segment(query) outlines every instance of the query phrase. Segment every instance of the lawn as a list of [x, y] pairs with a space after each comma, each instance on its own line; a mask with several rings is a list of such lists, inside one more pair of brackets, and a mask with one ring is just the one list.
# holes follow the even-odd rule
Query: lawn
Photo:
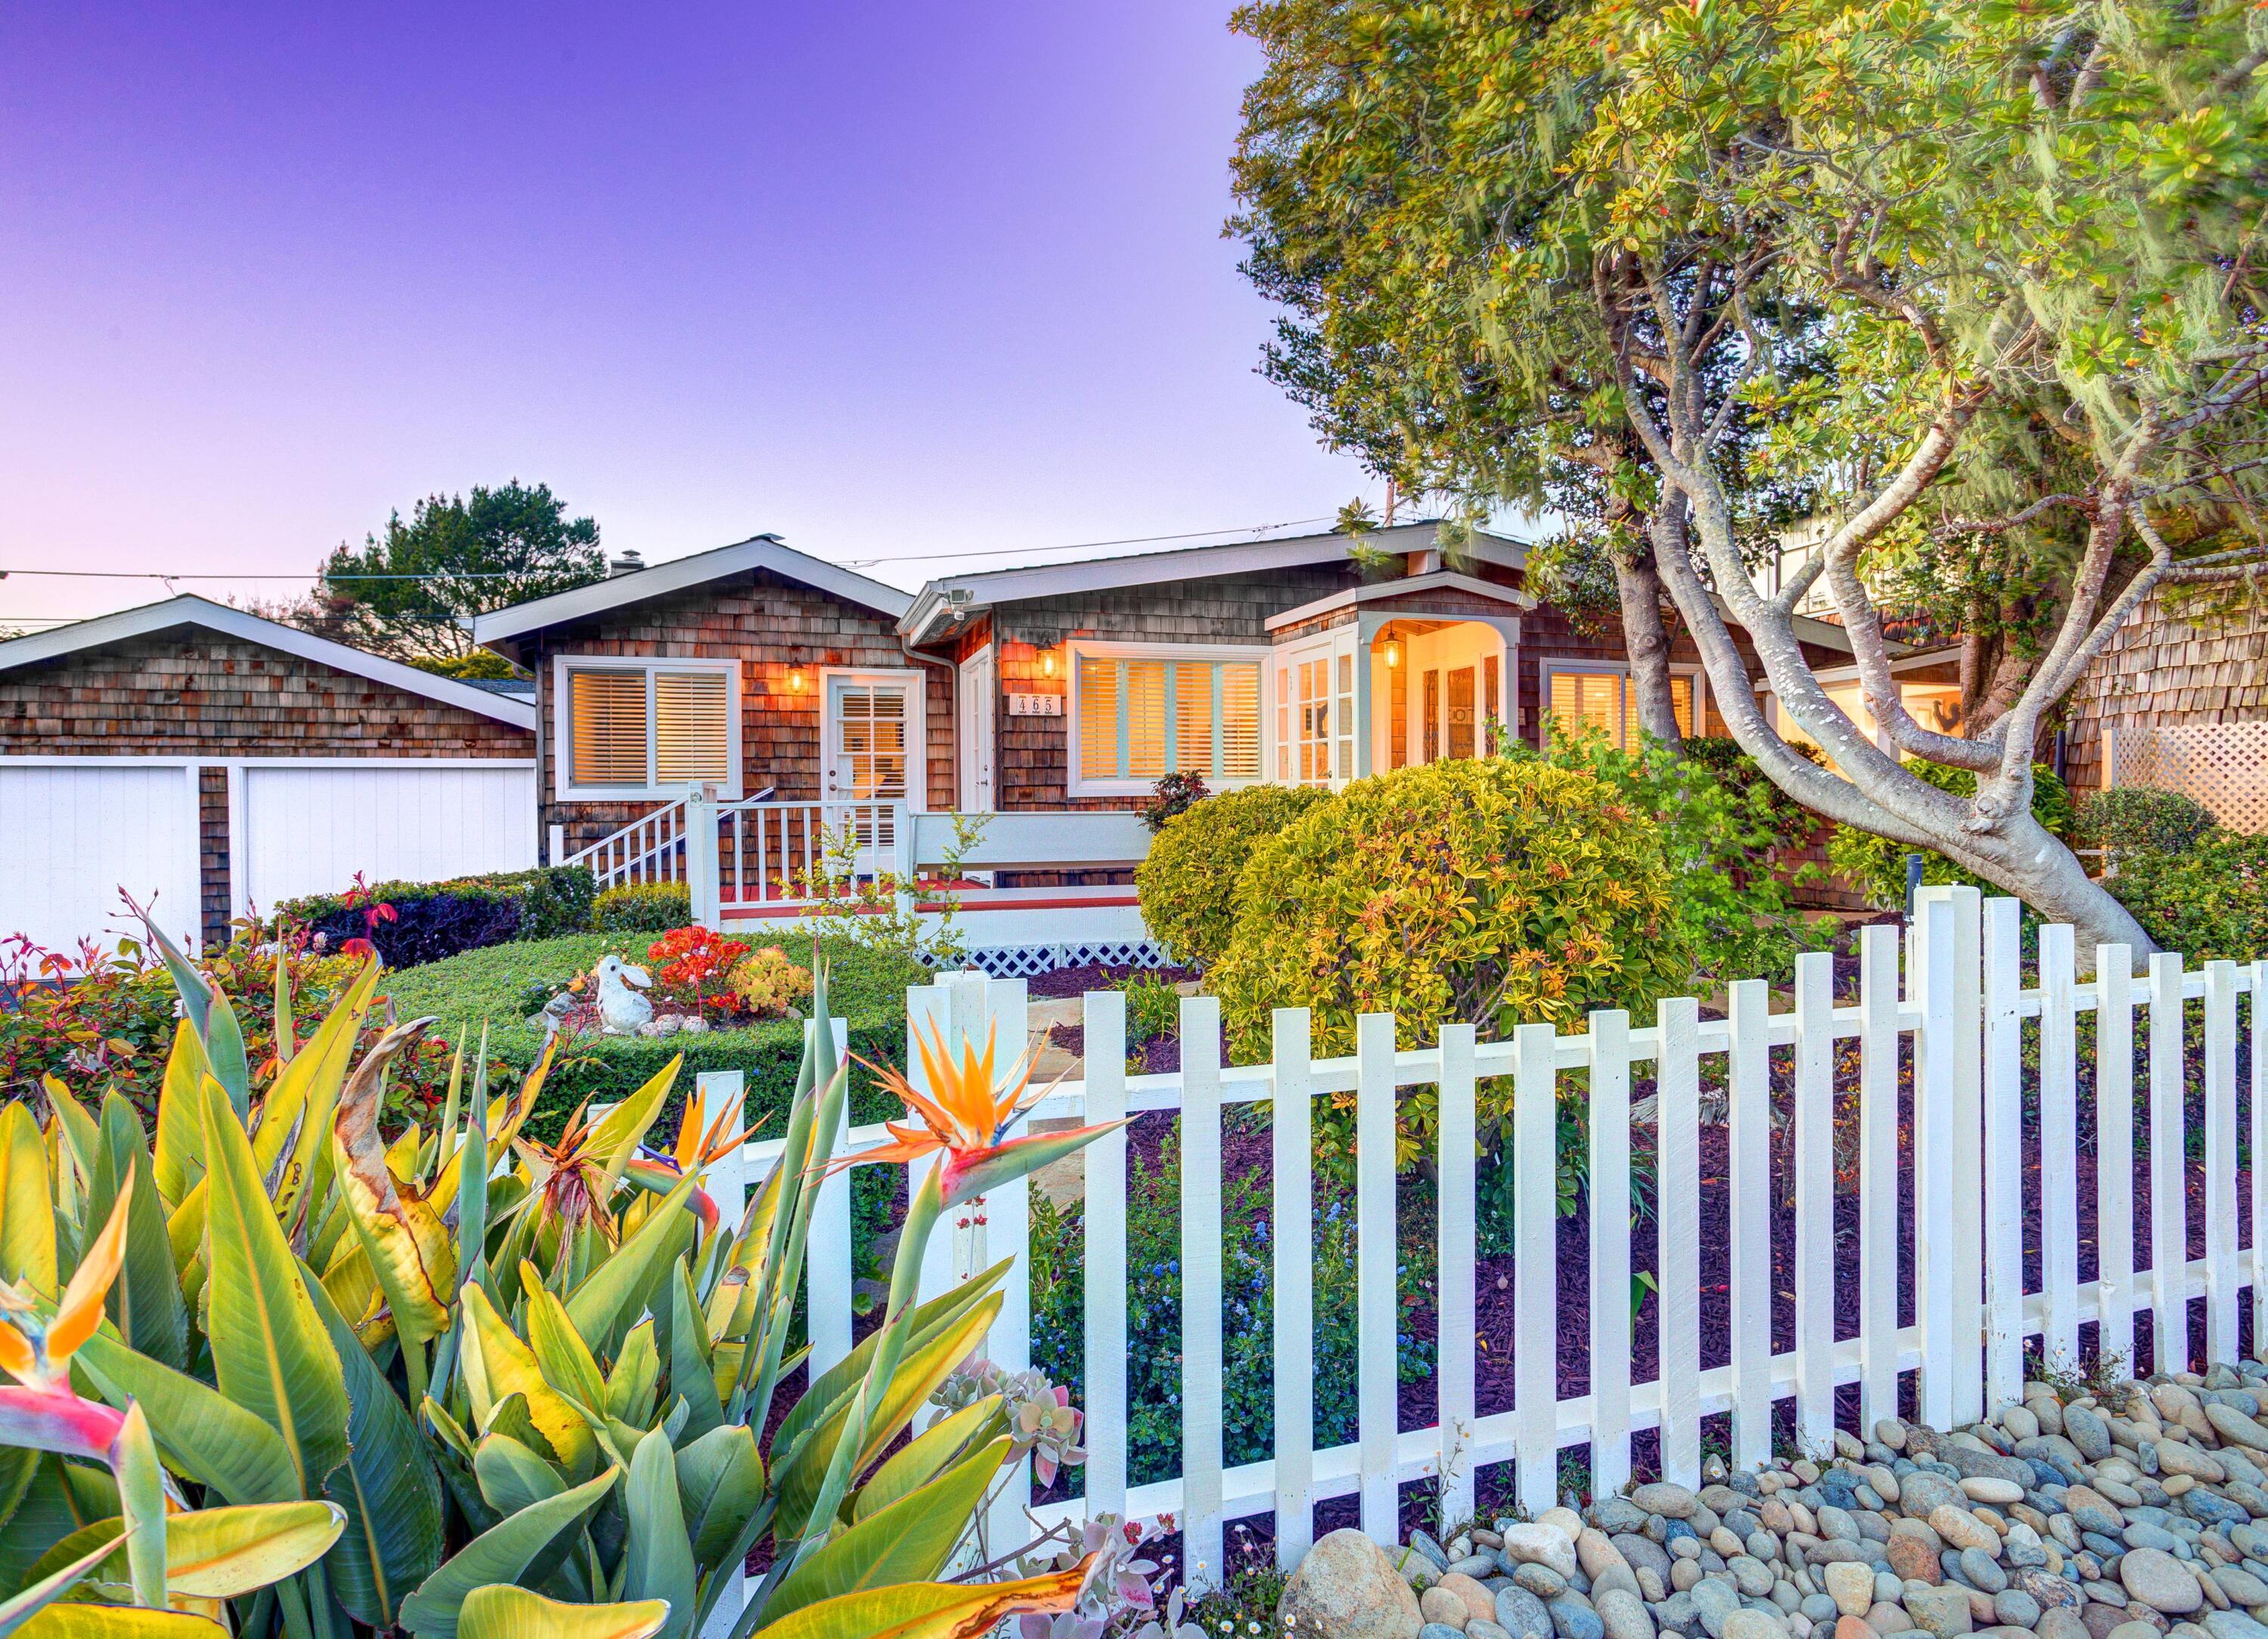
[[[490, 946], [388, 975], [385, 985], [401, 1017], [433, 1016], [436, 1033], [453, 1039], [461, 1027], [470, 1043], [488, 1025], [490, 1064], [516, 1077], [542, 1051], [543, 1030], [526, 1023], [528, 987], [536, 982], [560, 984], [610, 952], [644, 965], [651, 933], [587, 933]], [[682, 1086], [698, 1071], [740, 1069], [746, 1074], [749, 1120], [785, 1108], [793, 1090], [800, 1049], [801, 1023], [793, 1018], [764, 1021], [740, 1028], [659, 1038], [582, 1036], [555, 1066], [532, 1125], [540, 1133], [553, 1133], [576, 1104], [587, 1097], [608, 1101], [626, 1095], [683, 1053]], [[927, 981], [927, 970], [905, 957], [858, 950], [831, 949], [830, 1009], [846, 1021], [850, 1051], [862, 1058], [895, 1063], [902, 1056], [905, 988]], [[854, 1120], [873, 1120], [895, 1108], [865, 1085], [871, 1078], [854, 1069]], [[777, 944], [799, 965], [813, 963], [813, 941], [806, 936], [748, 940], [748, 944]]]

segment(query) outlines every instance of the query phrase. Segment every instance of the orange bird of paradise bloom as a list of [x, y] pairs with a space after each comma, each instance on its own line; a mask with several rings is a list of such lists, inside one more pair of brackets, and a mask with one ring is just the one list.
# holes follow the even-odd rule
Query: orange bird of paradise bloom
[[946, 1206], [958, 1205], [1074, 1152], [1094, 1139], [1126, 1123], [1123, 1119], [1062, 1132], [1007, 1137], [1013, 1126], [1052, 1089], [1032, 1087], [1030, 1055], [1021, 1055], [996, 1088], [997, 1030], [988, 1033], [982, 1052], [965, 1037], [957, 1059], [947, 1047], [939, 1029], [917, 1029], [913, 1036], [930, 1091], [923, 1093], [899, 1070], [868, 1064], [887, 1090], [902, 1101], [920, 1124], [884, 1123], [895, 1142], [843, 1158], [836, 1166], [875, 1163], [909, 1163], [933, 1153], [942, 1153], [939, 1180]]
[[40, 1319], [32, 1292], [0, 1280], [0, 1365], [18, 1385], [0, 1386], [0, 1443], [105, 1460], [124, 1418], [109, 1406], [81, 1399], [70, 1387], [70, 1358], [99, 1327], [104, 1318], [106, 1297], [122, 1264], [133, 1175], [131, 1164], [111, 1214], [72, 1275], [51, 1319]]

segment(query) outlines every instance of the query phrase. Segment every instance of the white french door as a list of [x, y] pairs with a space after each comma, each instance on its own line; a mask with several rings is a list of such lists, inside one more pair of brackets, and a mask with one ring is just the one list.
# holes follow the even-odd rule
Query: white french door
[[1356, 628], [1350, 627], [1279, 649], [1276, 658], [1277, 777], [1281, 783], [1339, 788], [1357, 776], [1358, 690], [1361, 682]]
[[825, 675], [822, 718], [823, 796], [828, 803], [846, 805], [827, 817], [829, 834], [855, 837], [860, 871], [880, 868], [877, 851], [893, 848], [895, 837], [890, 804], [921, 805], [923, 737], [921, 679], [918, 673], [830, 672]]

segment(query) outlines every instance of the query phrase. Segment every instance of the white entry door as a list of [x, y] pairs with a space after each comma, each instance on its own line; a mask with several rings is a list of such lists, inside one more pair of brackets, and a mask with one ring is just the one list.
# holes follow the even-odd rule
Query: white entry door
[[917, 749], [920, 744], [919, 679], [912, 673], [837, 673], [827, 677], [823, 731], [825, 746], [824, 795], [828, 801], [892, 803], [911, 801], [918, 769]]
[[960, 665], [958, 676], [958, 745], [959, 759], [958, 806], [964, 812], [988, 813], [994, 811], [995, 650], [990, 644]]

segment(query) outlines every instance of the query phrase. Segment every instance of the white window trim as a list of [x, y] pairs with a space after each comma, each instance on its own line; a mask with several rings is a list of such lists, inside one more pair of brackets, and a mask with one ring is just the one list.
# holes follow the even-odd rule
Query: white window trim
[[1079, 665], [1082, 658], [1205, 662], [1243, 662], [1256, 664], [1259, 673], [1257, 737], [1262, 771], [1259, 779], [1221, 779], [1213, 789], [1230, 790], [1268, 783], [1272, 733], [1273, 680], [1270, 657], [1276, 651], [1271, 645], [1192, 644], [1075, 639], [1066, 641], [1065, 720], [1067, 739], [1066, 794], [1069, 797], [1146, 796], [1153, 791], [1155, 782], [1129, 778], [1083, 779], [1078, 691]]
[[641, 656], [557, 655], [553, 657], [552, 746], [556, 801], [633, 801], [684, 797], [689, 786], [668, 785], [580, 787], [571, 783], [571, 672], [606, 670], [648, 673], [647, 764], [650, 775], [654, 766], [652, 673], [715, 673], [727, 680], [727, 751], [729, 779], [718, 786], [718, 797], [734, 801], [743, 795], [741, 665], [738, 659]]
[[[1586, 659], [1563, 659], [1546, 655], [1541, 658], [1539, 675], [1539, 722], [1550, 717], [1551, 677], [1559, 673], [1610, 674], [1623, 677], [1627, 689], [1631, 670], [1627, 661]], [[1709, 716], [1707, 676], [1702, 665], [1673, 662], [1667, 667], [1671, 674], [1692, 679], [1694, 723], [1705, 728]]]
[[[820, 695], [821, 732], [819, 775], [822, 794], [827, 791], [828, 763], [833, 753], [829, 680], [840, 679], [854, 682], [887, 682], [904, 684], [909, 700], [906, 801], [909, 812], [928, 812], [929, 751], [926, 731], [926, 703], [927, 672], [917, 668], [823, 666], [817, 670]], [[830, 802], [843, 800], [828, 794], [822, 799]]]

